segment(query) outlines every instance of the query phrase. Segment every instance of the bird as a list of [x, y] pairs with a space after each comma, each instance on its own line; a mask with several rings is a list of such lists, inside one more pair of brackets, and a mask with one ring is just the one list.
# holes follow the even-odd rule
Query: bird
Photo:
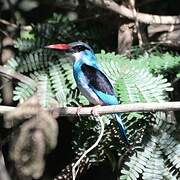
[[[74, 61], [73, 64], [73, 73], [76, 84], [82, 94], [83, 95], [87, 98], [90, 103], [94, 105], [115, 105], [119, 104], [115, 91], [110, 81], [102, 70], [100, 64], [98, 64], [97, 59], [93, 50], [88, 44], [80, 41], [76, 42], [64, 44], [62, 43], [60, 44], [54, 44], [46, 46], [46, 48], [59, 50], [62, 51], [62, 50], [72, 55]], [[123, 141], [128, 145], [130, 145], [128, 139], [126, 135], [125, 128], [122, 121], [120, 112], [116, 114], [112, 114], [113, 118], [116, 120], [120, 131], [120, 135]]]

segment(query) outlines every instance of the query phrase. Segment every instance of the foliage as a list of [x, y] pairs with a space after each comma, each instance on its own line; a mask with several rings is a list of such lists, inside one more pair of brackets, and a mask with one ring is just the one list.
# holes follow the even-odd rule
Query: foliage
[[[119, 136], [117, 130], [116, 126], [110, 116], [104, 116], [106, 127], [104, 137], [97, 149], [93, 150], [88, 156], [89, 160], [89, 166], [109, 159], [113, 169], [120, 173], [119, 179], [178, 179], [180, 175], [180, 162], [179, 158], [180, 144], [175, 130], [176, 122], [173, 118], [174, 114], [156, 113], [128, 113], [123, 115], [123, 118], [127, 132], [128, 137], [133, 145], [134, 150], [126, 154], [127, 148]], [[9, 60], [5, 66], [13, 70], [26, 75], [35, 80], [37, 86], [32, 86], [19, 82], [14, 89], [14, 100], [22, 103], [31, 96], [37, 94], [43, 107], [65, 106], [78, 105], [86, 105], [88, 102], [79, 92], [73, 79], [72, 66], [68, 56], [62, 53], [45, 49], [44, 46], [58, 41], [65, 42], [69, 42], [75, 40], [80, 34], [81, 30], [78, 25], [60, 15], [56, 15], [46, 23], [34, 25], [30, 36], [22, 37], [16, 40], [15, 46], [19, 51], [18, 56]], [[125, 56], [103, 51], [96, 54], [99, 62], [102, 66], [102, 69], [111, 80], [116, 90], [120, 103], [147, 102], [162, 102], [170, 100], [167, 93], [173, 90], [166, 78], [169, 72], [173, 72], [175, 76], [179, 73], [180, 59], [178, 56], [174, 56], [168, 53], [164, 54], [150, 54], [146, 53], [134, 59], [129, 59]], [[89, 147], [97, 138], [99, 131], [99, 127], [95, 117], [80, 117], [77, 122], [73, 126], [73, 151], [77, 155]], [[124, 157], [121, 167], [118, 167], [118, 160], [122, 157]], [[88, 32], [80, 35], [86, 39]]]
[[29, 99], [17, 107], [12, 111], [6, 113], [5, 118], [6, 118], [5, 125], [6, 128], [14, 128], [20, 126], [15, 132], [13, 138], [12, 136], [12, 141], [10, 149], [10, 155], [11, 159], [15, 162], [15, 166], [18, 172], [19, 173], [26, 177], [32, 177], [36, 179], [42, 176], [44, 170], [45, 164], [45, 160], [44, 158], [46, 153], [55, 148], [57, 142], [58, 128], [56, 120], [53, 118], [49, 112], [44, 110], [39, 103], [39, 100], [37, 96], [34, 96]]

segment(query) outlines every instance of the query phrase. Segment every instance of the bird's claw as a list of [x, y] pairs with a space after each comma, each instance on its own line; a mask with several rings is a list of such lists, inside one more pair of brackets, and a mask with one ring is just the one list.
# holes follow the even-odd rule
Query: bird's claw
[[92, 106], [91, 114], [94, 116], [98, 116], [99, 114], [96, 109], [96, 108], [100, 106], [101, 105], [97, 105], [93, 107]]
[[80, 113], [82, 106], [81, 106], [77, 107], [77, 109], [76, 113], [79, 117], [80, 115]]

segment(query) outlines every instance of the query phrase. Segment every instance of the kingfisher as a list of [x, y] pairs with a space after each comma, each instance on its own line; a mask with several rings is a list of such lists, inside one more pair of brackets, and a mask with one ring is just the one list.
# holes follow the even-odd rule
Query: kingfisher
[[[62, 50], [71, 54], [73, 57], [72, 59], [74, 60], [73, 65], [73, 73], [76, 84], [80, 91], [88, 100], [91, 104], [96, 105], [115, 105], [119, 104], [118, 100], [115, 93], [114, 89], [110, 81], [101, 69], [100, 64], [98, 64], [96, 57], [93, 50], [92, 49], [89, 45], [83, 42], [79, 41], [75, 42], [66, 44], [54, 44], [46, 46], [46, 48], [54, 49], [62, 51]], [[120, 135], [124, 142], [128, 145], [130, 144], [126, 135], [124, 126], [122, 122], [121, 115], [120, 113], [117, 114], [112, 114], [113, 118], [116, 120], [120, 131]]]

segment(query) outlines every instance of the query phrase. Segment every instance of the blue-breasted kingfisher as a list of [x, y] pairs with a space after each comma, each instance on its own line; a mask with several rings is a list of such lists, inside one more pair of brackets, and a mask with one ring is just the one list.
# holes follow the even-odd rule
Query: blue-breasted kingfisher
[[[73, 73], [77, 86], [83, 95], [87, 98], [89, 102], [95, 105], [115, 105], [119, 104], [118, 100], [115, 93], [114, 89], [111, 83], [107, 77], [102, 71], [100, 66], [97, 62], [96, 57], [92, 49], [88, 44], [81, 42], [72, 42], [74, 43], [64, 44], [53, 44], [45, 47], [48, 48], [69, 52], [73, 57], [74, 62], [73, 65]], [[120, 134], [124, 142], [129, 145], [129, 143], [128, 139], [126, 135], [124, 126], [122, 122], [121, 115], [120, 113], [116, 114], [112, 114], [113, 118], [117, 120], [120, 131]]]

